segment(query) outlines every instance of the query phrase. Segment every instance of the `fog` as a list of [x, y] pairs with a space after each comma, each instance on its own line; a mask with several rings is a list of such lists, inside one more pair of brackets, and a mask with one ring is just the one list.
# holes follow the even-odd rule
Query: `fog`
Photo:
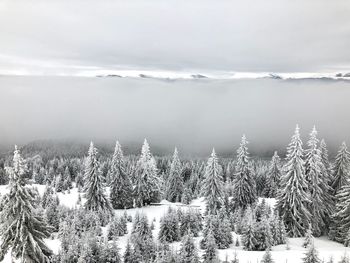
[[350, 136], [349, 110], [350, 82], [323, 80], [282, 80], [266, 79], [234, 80], [181, 80], [171, 81], [151, 79], [115, 78], [42, 77], [17, 77], [1, 76], [0, 81], [0, 145], [21, 144], [40, 139], [73, 139], [88, 143], [91, 140], [113, 144], [118, 138], [122, 144], [137, 143], [141, 145], [145, 136], [153, 147], [160, 147], [169, 153], [176, 145], [182, 154], [194, 154], [207, 155], [213, 146], [222, 154], [233, 154], [244, 132], [250, 142], [250, 148], [253, 153], [260, 154], [270, 153], [275, 149], [284, 150], [298, 122], [304, 140], [315, 124], [319, 132], [320, 138], [325, 138], [331, 149], [335, 148], [344, 140], [349, 142]]

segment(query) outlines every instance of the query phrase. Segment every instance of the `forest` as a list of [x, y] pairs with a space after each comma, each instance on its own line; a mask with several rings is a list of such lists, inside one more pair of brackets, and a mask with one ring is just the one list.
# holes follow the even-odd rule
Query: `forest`
[[[287, 261], [280, 255], [288, 255], [290, 262], [318, 263], [323, 262], [349, 263], [346, 249], [350, 244], [350, 154], [344, 141], [334, 159], [329, 157], [325, 140], [319, 138], [315, 126], [304, 145], [297, 125], [286, 152], [286, 156], [280, 156], [276, 150], [269, 161], [249, 154], [247, 137], [243, 134], [239, 147], [230, 158], [220, 158], [213, 148], [208, 158], [181, 158], [181, 153], [176, 147], [172, 156], [154, 156], [145, 138], [139, 155], [124, 155], [121, 144], [117, 141], [112, 155], [98, 149], [92, 141], [84, 157], [73, 153], [63, 155], [59, 148], [46, 149], [38, 153], [33, 147], [15, 147], [12, 153], [3, 155], [0, 160], [0, 262], [10, 262], [119, 263], [153, 262], [158, 263], [188, 263], [192, 262], [215, 263], [261, 262], [266, 263]], [[318, 245], [321, 241], [340, 249], [327, 251], [327, 259]], [[256, 258], [243, 256], [245, 251], [256, 252]], [[303, 253], [300, 259], [291, 257], [295, 251]]]

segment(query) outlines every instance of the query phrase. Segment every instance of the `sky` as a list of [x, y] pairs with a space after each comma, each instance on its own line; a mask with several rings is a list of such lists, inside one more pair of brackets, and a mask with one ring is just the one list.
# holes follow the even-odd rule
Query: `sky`
[[86, 0], [63, 1], [65, 0], [37, 1], [1, 0], [0, 5], [0, 74], [38, 75], [73, 75], [97, 70], [132, 69], [168, 70], [175, 71], [227, 71], [250, 72], [334, 72], [349, 70], [350, 22], [350, 2], [346, 0], [331, 1], [327, 0], [270, 0], [266, 1], [190, 0], [135, 0], [131, 1], [113, 0], [100, 1]]
[[[295, 73], [305, 77], [309, 73], [350, 72], [350, 0], [269, 0], [265, 1], [191, 0], [144, 0], [66, 1], [0, 0], [0, 145], [22, 144], [41, 139], [78, 139], [88, 143], [92, 140], [109, 142], [112, 146], [115, 141], [141, 143], [146, 136], [152, 145], [171, 151], [175, 145], [184, 153], [208, 154], [214, 146], [219, 153], [234, 153], [244, 132], [251, 142], [250, 150], [260, 154], [277, 150], [284, 151], [297, 123], [300, 127], [305, 140], [314, 124], [333, 150], [344, 140], [350, 141], [349, 111], [350, 81], [318, 79], [281, 80], [261, 78], [255, 79], [238, 78], [180, 79], [172, 80], [144, 78], [133, 78], [142, 70], [149, 72], [171, 72], [175, 77], [189, 72], [227, 76], [229, 72], [240, 72], [241, 76], [262, 72]], [[113, 72], [117, 70], [132, 72], [133, 76], [122, 78], [85, 78], [103, 72]]]

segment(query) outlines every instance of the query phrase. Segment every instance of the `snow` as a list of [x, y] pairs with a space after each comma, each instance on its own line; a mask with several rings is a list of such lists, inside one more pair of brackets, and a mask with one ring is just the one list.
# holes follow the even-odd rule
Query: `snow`
[[[199, 198], [192, 201], [190, 205], [184, 205], [180, 203], [173, 203], [163, 200], [158, 204], [141, 208], [136, 208], [124, 210], [115, 210], [115, 214], [121, 215], [126, 211], [128, 215], [134, 216], [137, 212], [144, 213], [149, 219], [149, 224], [155, 219], [153, 232], [154, 238], [157, 238], [160, 226], [159, 222], [161, 217], [165, 214], [169, 206], [176, 208], [188, 209], [190, 207], [197, 208], [203, 213], [205, 209], [205, 203], [204, 198]], [[275, 262], [302, 262], [306, 249], [302, 247], [303, 238], [289, 238], [289, 250], [286, 249], [286, 245], [280, 245], [272, 247], [272, 256]], [[328, 240], [326, 237], [315, 238], [315, 246], [319, 253], [320, 259], [326, 262], [332, 256], [337, 263], [346, 252], [350, 257], [350, 248], [345, 247], [341, 244]], [[242, 247], [235, 247], [233, 243], [228, 249], [220, 249], [218, 253], [221, 260], [226, 258], [233, 259], [235, 251], [241, 263], [249, 262], [253, 263], [261, 261], [264, 251], [245, 251]], [[75, 207], [79, 194], [76, 188], [72, 188], [69, 193], [58, 193], [61, 204], [71, 208]], [[132, 223], [127, 223], [128, 234], [119, 238], [117, 242], [121, 253], [123, 253], [132, 228]], [[47, 245], [56, 253], [59, 251], [60, 243], [59, 239], [45, 239]], [[273, 198], [265, 198], [266, 203], [273, 207], [277, 201]], [[34, 185], [32, 186], [37, 188], [40, 195], [42, 195], [45, 189], [44, 185]], [[9, 191], [6, 186], [0, 185], [0, 194], [3, 195]], [[2, 263], [11, 263], [10, 253], [8, 253]], [[181, 242], [175, 242], [170, 245], [174, 249], [179, 249]], [[195, 243], [198, 245], [202, 237], [200, 236], [195, 238]], [[241, 237], [232, 232], [234, 241]], [[102, 229], [105, 235], [107, 232], [107, 226]], [[259, 198], [260, 203], [263, 198]]]

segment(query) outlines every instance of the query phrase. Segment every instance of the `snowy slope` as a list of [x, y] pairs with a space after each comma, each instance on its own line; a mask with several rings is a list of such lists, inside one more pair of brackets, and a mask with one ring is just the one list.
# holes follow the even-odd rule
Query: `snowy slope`
[[[286, 249], [286, 245], [280, 245], [272, 248], [272, 256], [275, 262], [297, 262], [301, 262], [307, 249], [302, 248], [303, 238], [291, 238], [289, 241], [289, 250]], [[126, 210], [128, 215], [134, 216], [136, 212], [142, 212], [147, 215], [150, 221], [155, 218], [153, 234], [156, 239], [159, 231], [159, 223], [160, 219], [165, 213], [169, 206], [176, 208], [180, 207], [184, 209], [188, 209], [188, 206], [178, 203], [170, 203], [164, 200], [159, 205], [140, 208], [135, 208]], [[315, 245], [319, 253], [320, 259], [323, 260], [328, 261], [329, 257], [333, 256], [335, 262], [339, 261], [342, 256], [346, 253], [350, 256], [350, 248], [346, 248], [341, 244], [329, 240], [325, 237], [315, 238]], [[227, 255], [228, 259], [233, 259], [235, 250], [241, 262], [252, 262], [250, 263], [260, 262], [264, 252], [256, 251], [246, 251], [241, 247], [236, 247], [232, 244], [230, 248], [219, 250], [219, 256], [223, 261]], [[79, 194], [76, 188], [74, 188], [68, 193], [58, 193], [61, 204], [71, 208], [75, 206], [78, 199]], [[190, 206], [204, 211], [205, 203], [203, 198], [198, 198], [200, 199], [193, 200]], [[59, 240], [55, 239], [53, 240], [46, 240], [49, 247], [56, 253], [58, 252], [60, 244]], [[121, 253], [123, 253], [129, 235], [124, 236], [119, 238], [118, 243]], [[34, 185], [42, 196], [45, 186], [43, 185]], [[0, 194], [3, 195], [8, 191], [6, 186], [0, 186]], [[271, 198], [265, 200], [271, 206], [275, 206], [275, 199]], [[175, 249], [179, 248], [181, 242], [175, 242], [170, 245]], [[10, 255], [8, 254], [2, 263], [11, 263]], [[125, 210], [115, 210], [115, 214], [123, 214]], [[128, 223], [129, 234], [131, 231], [132, 223]], [[195, 238], [196, 243], [198, 244], [202, 237]], [[235, 241], [237, 235], [232, 233]], [[102, 231], [106, 233], [106, 227]]]

